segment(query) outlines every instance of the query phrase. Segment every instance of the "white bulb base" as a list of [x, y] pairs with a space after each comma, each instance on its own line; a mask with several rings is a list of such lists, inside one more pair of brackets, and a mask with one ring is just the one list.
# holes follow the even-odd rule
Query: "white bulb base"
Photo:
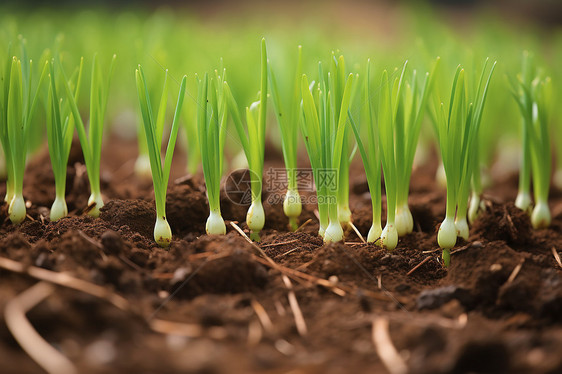
[[88, 201], [88, 215], [89, 215], [95, 218], [98, 218], [100, 214], [100, 210], [104, 205], [104, 203], [101, 194], [97, 195], [95, 194], [91, 194]]
[[531, 217], [531, 222], [534, 229], [543, 229], [549, 227], [551, 222], [551, 216], [549, 207], [547, 202], [543, 201], [539, 201], [535, 206], [532, 212]]
[[206, 231], [208, 235], [222, 235], [226, 234], [226, 226], [224, 220], [221, 215], [219, 211], [215, 211], [211, 210], [208, 218], [206, 222]]
[[334, 220], [330, 220], [330, 222], [324, 233], [323, 239], [324, 238], [324, 243], [337, 242], [342, 241], [344, 237], [344, 233], [341, 225], [338, 219], [337, 221]]
[[368, 233], [367, 238], [367, 242], [372, 243], [377, 242], [380, 238], [382, 233], [382, 229], [381, 224], [380, 222], [376, 223], [373, 223]]
[[391, 224], [387, 223], [382, 231], [381, 236], [381, 244], [388, 250], [393, 250], [396, 248], [398, 241], [398, 233], [395, 224]]
[[399, 237], [411, 233], [413, 230], [413, 218], [410, 210], [408, 204], [404, 204], [403, 206], [397, 208], [396, 213], [395, 225]]
[[532, 202], [531, 197], [529, 192], [522, 192], [520, 191], [517, 196], [515, 202], [515, 206], [520, 209], [524, 211], [529, 211]]
[[139, 154], [136, 160], [134, 165], [134, 169], [135, 175], [136, 175], [142, 178], [147, 179], [152, 177], [152, 173], [150, 163], [150, 159], [148, 154]]
[[157, 219], [154, 228], [154, 239], [156, 243], [160, 246], [165, 248], [169, 246], [172, 240], [172, 234], [171, 229], [167, 220], [166, 217], [157, 217]]
[[261, 200], [257, 200], [252, 202], [252, 203], [248, 210], [246, 218], [246, 222], [253, 235], [254, 236], [259, 235], [259, 233], [263, 228], [265, 224], [265, 214], [263, 206]]
[[68, 211], [66, 202], [64, 198], [65, 197], [59, 197], [57, 196], [51, 207], [50, 214], [50, 220], [53, 222], [58, 220], [68, 215]]
[[22, 195], [13, 195], [9, 207], [8, 211], [10, 220], [12, 224], [17, 225], [24, 221], [26, 217], [26, 208], [25, 201]]
[[457, 232], [457, 236], [463, 238], [464, 240], [468, 240], [469, 236], [469, 228], [466, 216], [461, 218], [457, 217], [455, 220], [455, 225]]
[[444, 249], [450, 249], [454, 247], [456, 243], [457, 239], [457, 229], [454, 220], [448, 217], [442, 222], [438, 231], [438, 235], [437, 237], [439, 246]]

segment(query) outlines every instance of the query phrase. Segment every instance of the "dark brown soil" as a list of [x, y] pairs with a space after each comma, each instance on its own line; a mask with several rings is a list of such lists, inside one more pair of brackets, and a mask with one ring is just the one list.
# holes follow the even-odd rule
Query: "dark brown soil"
[[[290, 233], [280, 204], [264, 203], [267, 221], [259, 247], [275, 264], [267, 261], [256, 247], [248, 243], [229, 225], [226, 237], [208, 237], [203, 233], [208, 210], [202, 176], [184, 176], [183, 154], [176, 154], [167, 200], [167, 215], [175, 237], [169, 249], [156, 247], [152, 234], [155, 217], [152, 184], [131, 174], [136, 144], [112, 137], [107, 140], [102, 162], [102, 186], [107, 201], [98, 220], [81, 214], [89, 194], [87, 180], [79, 149], [74, 147], [68, 169], [67, 194], [70, 216], [57, 222], [48, 222], [48, 209], [54, 197], [54, 183], [47, 152], [41, 152], [27, 167], [24, 195], [31, 203], [28, 220], [16, 228], [8, 222], [5, 204], [0, 213], [0, 257], [52, 271], [68, 273], [126, 298], [128, 306], [120, 309], [106, 300], [58, 285], [55, 292], [26, 315], [40, 335], [70, 359], [81, 373], [360, 373], [387, 372], [373, 345], [372, 322], [382, 316], [390, 321], [390, 337], [412, 373], [526, 373], [562, 373], [562, 272], [551, 251], [562, 249], [562, 193], [553, 190], [553, 223], [550, 229], [534, 232], [527, 216], [511, 204], [516, 193], [516, 179], [498, 181], [485, 193], [486, 210], [472, 227], [470, 242], [461, 242], [453, 252], [449, 269], [442, 268], [435, 233], [444, 215], [445, 195], [432, 181], [436, 165], [425, 166], [414, 172], [410, 200], [416, 230], [402, 239], [394, 252], [364, 244], [350, 231], [345, 243], [325, 245], [318, 236], [313, 204], [305, 206], [300, 223], [313, 219], [300, 232]], [[42, 370], [17, 344], [4, 322], [0, 323], [0, 373], [34, 373]], [[371, 221], [369, 194], [360, 162], [353, 164], [350, 203], [356, 227], [366, 235]], [[0, 317], [11, 300], [38, 281], [31, 276], [0, 269]], [[224, 219], [244, 225], [246, 207], [234, 204], [224, 190], [221, 201]], [[306, 325], [306, 335], [297, 327], [283, 273], [289, 277]], [[265, 165], [282, 166], [278, 152], [270, 151]], [[156, 322], [178, 322], [164, 333]]]

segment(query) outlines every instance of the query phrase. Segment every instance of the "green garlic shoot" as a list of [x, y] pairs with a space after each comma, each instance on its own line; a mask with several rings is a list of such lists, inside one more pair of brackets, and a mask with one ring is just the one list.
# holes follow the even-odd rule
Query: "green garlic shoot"
[[38, 101], [38, 95], [47, 74], [48, 61], [43, 67], [37, 86], [32, 90], [33, 72], [33, 62], [27, 58], [25, 46], [23, 40], [22, 45], [22, 60], [14, 56], [5, 67], [3, 82], [0, 112], [2, 118], [0, 124], [0, 137], [6, 158], [6, 165], [8, 174], [6, 200], [9, 204], [8, 211], [10, 220], [14, 224], [20, 224], [26, 217], [26, 207], [23, 195], [23, 180], [26, 162], [28, 144], [31, 136], [31, 125]]
[[381, 164], [379, 146], [379, 132], [377, 124], [374, 121], [374, 116], [373, 112], [371, 80], [370, 75], [371, 63], [369, 59], [366, 66], [365, 77], [362, 93], [361, 102], [362, 106], [361, 119], [362, 125], [367, 128], [367, 137], [364, 144], [361, 135], [360, 130], [351, 116], [349, 116], [351, 124], [357, 143], [364, 167], [371, 197], [372, 211], [372, 224], [367, 236], [367, 242], [373, 243], [379, 240], [382, 233], [382, 229], [381, 214], [382, 210], [381, 195]]
[[258, 95], [259, 99], [246, 108], [246, 121], [247, 133], [244, 127], [236, 100], [234, 98], [227, 82], [224, 82], [224, 93], [226, 96], [227, 104], [246, 157], [251, 176], [250, 182], [252, 201], [247, 213], [246, 222], [250, 231], [250, 239], [257, 241], [261, 240], [259, 234], [265, 224], [265, 214], [262, 202], [263, 167], [264, 163], [265, 139], [267, 108], [267, 91], [268, 87], [267, 64], [267, 55], [265, 39], [262, 39], [261, 48], [261, 80], [260, 91]]
[[445, 218], [438, 231], [438, 243], [443, 251], [442, 255], [445, 267], [450, 265], [450, 250], [455, 246], [458, 235], [467, 240], [469, 235], [469, 230], [467, 221], [468, 199], [473, 169], [473, 159], [478, 157], [474, 149], [478, 139], [478, 134], [489, 85], [496, 63], [491, 68], [485, 81], [485, 75], [489, 60], [485, 61], [474, 98], [468, 98], [464, 69], [459, 66], [454, 77], [448, 109], [445, 109], [445, 104], [435, 95], [435, 112], [433, 116], [437, 138], [447, 179], [447, 190], [446, 213]]
[[[68, 215], [67, 205], [65, 199], [66, 177], [66, 169], [70, 152], [74, 129], [74, 119], [72, 115], [68, 100], [63, 100], [58, 93], [54, 58], [50, 65], [50, 81], [47, 101], [46, 105], [47, 121], [47, 135], [49, 147], [49, 152], [55, 180], [55, 198], [50, 211], [50, 220], [55, 221]], [[81, 64], [77, 74], [76, 82], [73, 97], [77, 102], [83, 72]]]
[[[107, 75], [104, 79], [96, 54], [94, 56], [92, 64], [92, 69], [90, 87], [90, 107], [88, 132], [86, 132], [86, 127], [82, 118], [68, 79], [65, 74], [61, 65], [61, 69], [66, 96], [69, 103], [83, 153], [87, 171], [91, 194], [88, 201], [87, 211], [90, 216], [99, 217], [100, 211], [104, 204], [100, 188], [100, 172], [101, 150], [103, 135], [103, 127], [107, 104], [110, 83], [116, 57], [117, 56], [113, 55]], [[79, 70], [82, 70], [83, 59], [82, 57]]]
[[[292, 93], [284, 92], [284, 95], [280, 95], [281, 91], [279, 90], [276, 77], [270, 65], [269, 70], [269, 79], [271, 96], [278, 124], [280, 129], [282, 142], [282, 150], [287, 176], [287, 190], [283, 204], [284, 213], [289, 219], [289, 226], [292, 231], [298, 229], [298, 218], [302, 211], [302, 206], [300, 196], [297, 185], [297, 161], [298, 139], [298, 124], [300, 117], [300, 104], [301, 100], [300, 89], [300, 81], [302, 73], [302, 47], [298, 46], [298, 57], [296, 70], [293, 81]], [[283, 81], [292, 81], [289, 77], [285, 76]]]
[[519, 191], [516, 201], [516, 207], [527, 211], [531, 210], [530, 179], [532, 177], [535, 205], [531, 214], [531, 224], [536, 229], [547, 228], [551, 222], [551, 216], [548, 204], [548, 198], [550, 183], [551, 161], [551, 154], [549, 128], [548, 124], [550, 108], [552, 101], [552, 86], [550, 77], [543, 78], [538, 73], [531, 57], [526, 51], [523, 58], [523, 74], [519, 76], [516, 83], [512, 81], [512, 93], [519, 107], [523, 121], [523, 159], [521, 167], [519, 183]]
[[210, 210], [210, 214], [206, 222], [206, 231], [208, 235], [218, 234], [225, 235], [226, 227], [220, 211], [220, 185], [224, 159], [223, 155], [226, 136], [227, 109], [224, 95], [225, 69], [220, 76], [217, 70], [212, 78], [205, 74], [203, 80], [198, 80], [198, 93], [197, 128], [206, 187]]
[[172, 234], [170, 226], [166, 218], [166, 195], [173, 155], [175, 147], [179, 126], [179, 119], [182, 108], [186, 87], [187, 77], [184, 76], [181, 83], [169, 138], [163, 162], [161, 154], [162, 133], [157, 125], [158, 120], [165, 117], [168, 93], [168, 72], [166, 71], [163, 90], [157, 114], [157, 120], [155, 121], [144, 74], [141, 66], [139, 65], [135, 72], [137, 89], [149, 154], [154, 188], [156, 211], [156, 221], [154, 229], [154, 238], [157, 244], [162, 247], [166, 247], [170, 245], [172, 238]]
[[[399, 237], [412, 232], [414, 224], [408, 201], [409, 189], [413, 164], [419, 137], [424, 112], [433, 83], [435, 72], [438, 67], [440, 59], [438, 58], [435, 63], [431, 74], [427, 72], [421, 87], [418, 83], [416, 70], [412, 71], [411, 81], [404, 81], [403, 96], [397, 108], [395, 134], [395, 147], [397, 178], [396, 223], [396, 227]], [[403, 68], [406, 69], [406, 63]]]
[[[348, 113], [350, 106], [354, 80], [354, 76], [350, 73], [347, 77], [334, 76], [329, 72], [325, 78], [322, 69], [322, 64], [319, 64], [319, 82], [310, 84], [306, 75], [303, 74], [301, 83], [302, 103], [302, 114], [301, 129], [312, 168], [317, 191], [318, 208], [320, 221], [319, 228], [319, 235], [323, 237], [324, 242], [335, 242], [343, 240], [344, 234], [338, 215], [338, 184], [337, 179], [340, 174], [340, 170], [344, 137], [348, 119]], [[333, 89], [336, 85], [344, 88], [340, 105], [332, 99]], [[341, 63], [343, 63], [343, 56], [339, 56]]]

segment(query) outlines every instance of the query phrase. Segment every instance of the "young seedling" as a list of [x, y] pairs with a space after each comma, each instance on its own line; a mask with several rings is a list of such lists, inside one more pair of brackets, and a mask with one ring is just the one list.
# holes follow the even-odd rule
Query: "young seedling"
[[8, 49], [7, 57], [0, 73], [2, 74], [1, 79], [2, 84], [0, 87], [0, 139], [4, 156], [6, 180], [6, 192], [4, 200], [9, 206], [14, 194], [14, 181], [12, 161], [12, 155], [8, 131], [8, 123], [7, 112], [10, 84], [10, 80], [12, 61], [11, 44]]
[[474, 97], [469, 99], [466, 91], [465, 72], [461, 65], [457, 68], [452, 87], [448, 110], [445, 109], [445, 104], [438, 99], [436, 94], [435, 111], [434, 115], [436, 132], [447, 179], [447, 190], [446, 213], [445, 218], [438, 231], [438, 244], [443, 250], [443, 257], [444, 265], [448, 266], [450, 262], [450, 251], [456, 243], [457, 236], [468, 239], [469, 231], [467, 221], [468, 199], [473, 168], [472, 158], [479, 156], [474, 151], [490, 81], [495, 67], [495, 62], [491, 68], [485, 81], [485, 76], [488, 60], [486, 60]]
[[[346, 125], [344, 128], [342, 146], [342, 154], [338, 171], [337, 207], [338, 215], [338, 219], [344, 228], [348, 228], [352, 220], [352, 215], [349, 206], [349, 178], [350, 164], [355, 154], [356, 147], [350, 153], [349, 131]], [[341, 55], [338, 59], [333, 51], [330, 61], [330, 73], [333, 78], [328, 80], [328, 83], [332, 101], [331, 105], [334, 111], [334, 118], [339, 118], [340, 114], [340, 109], [342, 104], [345, 85], [345, 62]], [[360, 85], [354, 85], [351, 94], [350, 107], [354, 101], [356, 89]]]
[[211, 79], [206, 73], [203, 79], [198, 81], [198, 94], [197, 127], [202, 161], [210, 213], [206, 223], [206, 231], [209, 235], [226, 233], [226, 227], [220, 211], [220, 185], [223, 166], [223, 157], [226, 134], [227, 109], [224, 95], [225, 69], [220, 76], [217, 70]]
[[157, 244], [162, 247], [166, 247], [170, 245], [172, 238], [171, 228], [166, 218], [166, 196], [173, 155], [179, 127], [179, 119], [183, 103], [186, 87], [187, 77], [184, 76], [181, 83], [169, 138], [163, 164], [161, 154], [162, 132], [163, 126], [159, 127], [157, 121], [164, 121], [167, 103], [168, 91], [168, 72], [166, 71], [164, 86], [157, 114], [157, 120], [155, 122], [145, 77], [141, 66], [139, 65], [135, 73], [137, 89], [149, 154], [154, 188], [156, 211], [157, 216], [154, 231], [154, 238]]
[[[135, 174], [141, 178], [148, 179], [152, 177], [149, 152], [142, 116], [141, 113], [140, 118], [141, 123], [139, 125], [137, 138], [138, 142], [138, 149], [139, 153], [134, 166]], [[162, 86], [161, 88], [159, 80], [152, 80], [148, 79], [146, 83], [148, 88], [148, 95], [152, 97], [161, 94]], [[160, 140], [164, 130], [165, 117], [158, 117], [156, 120], [156, 132], [159, 138]], [[167, 103], [167, 94], [168, 90], [166, 88], [166, 97], [161, 98]]]
[[398, 232], [396, 228], [396, 208], [398, 184], [397, 186], [398, 173], [396, 160], [397, 154], [395, 149], [397, 133], [396, 134], [398, 108], [403, 104], [401, 102], [404, 72], [405, 66], [400, 76], [391, 81], [386, 70], [384, 70], [381, 79], [379, 89], [380, 90], [378, 103], [377, 118], [380, 134], [380, 150], [383, 171], [384, 175], [385, 189], [387, 205], [387, 219], [386, 224], [381, 233], [381, 243], [386, 249], [393, 250], [398, 242]]
[[[89, 181], [91, 194], [89, 198], [87, 210], [88, 214], [94, 217], [99, 217], [100, 211], [104, 204], [100, 188], [100, 172], [101, 150], [103, 135], [103, 124], [106, 111], [109, 88], [112, 74], [116, 57], [114, 54], [105, 80], [96, 56], [94, 55], [92, 66], [92, 70], [90, 86], [90, 104], [89, 123], [88, 134], [86, 131], [86, 127], [78, 109], [78, 105], [73, 93], [68, 79], [62, 67], [61, 69], [66, 96], [66, 100], [68, 100], [83, 153]], [[83, 57], [80, 62], [79, 72], [83, 66]]]
[[5, 154], [8, 175], [7, 192], [5, 199], [9, 204], [8, 213], [12, 224], [20, 224], [26, 218], [26, 207], [23, 195], [23, 179], [26, 163], [28, 143], [31, 136], [31, 125], [38, 101], [38, 95], [46, 75], [48, 62], [44, 65], [37, 86], [32, 90], [33, 74], [33, 62], [27, 58], [24, 42], [22, 42], [22, 59], [13, 56], [5, 67], [5, 73], [3, 79], [2, 96], [0, 102], [1, 119], [0, 124], [0, 136]]
[[[278, 89], [277, 80], [272, 68], [269, 68], [269, 74], [270, 90], [274, 108], [281, 134], [283, 155], [287, 174], [287, 190], [283, 204], [284, 212], [289, 219], [289, 225], [292, 231], [297, 230], [298, 224], [298, 218], [302, 211], [302, 206], [297, 183], [297, 160], [298, 138], [298, 124], [300, 117], [300, 104], [301, 100], [300, 89], [300, 81], [302, 73], [302, 47], [299, 45], [297, 63], [292, 94], [284, 91], [284, 95], [280, 95], [280, 90]], [[285, 80], [291, 80], [287, 76]]]
[[[424, 112], [430, 92], [432, 87], [436, 69], [438, 68], [440, 59], [438, 58], [435, 63], [431, 73], [426, 73], [422, 85], [418, 84], [416, 70], [413, 70], [410, 81], [404, 81], [403, 96], [397, 103], [397, 108], [395, 134], [395, 148], [397, 177], [396, 226], [398, 237], [412, 232], [414, 223], [408, 202], [409, 189], [413, 164], [419, 137]], [[404, 66], [405, 71], [407, 62]]]
[[262, 194], [263, 171], [265, 144], [265, 133], [267, 109], [267, 91], [268, 87], [267, 66], [267, 55], [265, 39], [262, 39], [261, 48], [261, 88], [258, 95], [259, 100], [246, 107], [246, 116], [247, 132], [243, 125], [237, 102], [234, 98], [227, 82], [224, 82], [224, 92], [228, 107], [233, 119], [234, 124], [247, 159], [251, 177], [250, 185], [251, 189], [252, 202], [246, 216], [246, 222], [251, 232], [250, 236], [252, 240], [260, 241], [259, 233], [263, 229], [265, 222], [265, 214], [261, 200]]
[[[199, 170], [200, 165], [202, 164], [201, 151], [198, 138], [199, 135], [197, 119], [197, 113], [200, 107], [195, 100], [187, 100], [184, 104], [184, 108], [182, 112], [183, 118], [182, 124], [185, 131], [180, 134], [187, 158], [187, 172], [192, 175], [196, 175]], [[220, 68], [219, 71], [223, 71]]]
[[349, 117], [363, 163], [371, 196], [372, 212], [373, 217], [372, 224], [367, 237], [367, 242], [375, 242], [380, 239], [382, 231], [381, 213], [382, 209], [381, 198], [381, 164], [379, 146], [379, 135], [378, 124], [374, 121], [372, 93], [370, 75], [371, 63], [369, 59], [366, 66], [364, 82], [361, 99], [362, 107], [361, 119], [362, 125], [367, 128], [367, 135], [366, 142], [363, 143], [362, 136], [351, 115]]
[[[46, 102], [47, 124], [47, 135], [49, 147], [49, 153], [55, 179], [55, 199], [50, 211], [50, 220], [55, 221], [67, 215], [68, 211], [65, 199], [66, 177], [66, 168], [68, 161], [74, 130], [74, 121], [68, 101], [63, 101], [58, 92], [54, 58], [50, 64], [50, 79], [47, 103]], [[76, 102], [78, 100], [79, 92], [82, 76], [82, 63], [77, 73], [75, 88], [73, 96]]]
[[[431, 85], [431, 78], [435, 75], [427, 73], [422, 88], [418, 87], [415, 69], [412, 74], [412, 85], [405, 80], [406, 62], [399, 77], [391, 81], [386, 70], [383, 73], [378, 92], [378, 101], [376, 106], [377, 124], [373, 124], [372, 103], [370, 87], [370, 67], [368, 62], [363, 97], [364, 112], [363, 116], [368, 127], [368, 139], [371, 144], [367, 150], [353, 121], [352, 126], [364, 164], [372, 197], [373, 215], [373, 223], [367, 238], [368, 242], [375, 242], [380, 236], [382, 245], [391, 250], [395, 248], [399, 237], [413, 231], [413, 219], [408, 206], [408, 195], [413, 161], [417, 145], [422, 117]], [[381, 160], [385, 179], [387, 203], [387, 222], [385, 228], [381, 229], [380, 204], [380, 170]], [[434, 71], [438, 64], [438, 59]]]
[[531, 216], [531, 223], [536, 230], [550, 226], [551, 217], [548, 205], [548, 196], [550, 184], [551, 160], [549, 129], [548, 125], [550, 106], [552, 99], [552, 92], [551, 81], [549, 77], [543, 78], [539, 75], [530, 55], [526, 51], [523, 58], [523, 74], [519, 75], [517, 81], [512, 81], [512, 93], [519, 107], [523, 122], [523, 157], [521, 167], [519, 183], [519, 192], [515, 205], [519, 208], [528, 212], [531, 208], [530, 185], [532, 175], [535, 204]]
[[481, 144], [480, 139], [476, 139], [474, 146], [474, 150], [477, 156], [478, 157], [471, 157], [471, 165], [469, 166], [472, 170], [471, 187], [471, 194], [469, 204], [467, 217], [470, 224], [473, 224], [476, 220], [479, 214], [482, 209], [482, 203], [481, 199], [482, 189], [481, 175], [480, 164], [480, 154]]
[[[306, 75], [302, 76], [301, 87], [302, 99], [302, 115], [301, 128], [304, 138], [307, 151], [313, 171], [317, 192], [318, 208], [320, 221], [319, 230], [319, 235], [323, 237], [325, 242], [335, 242], [343, 240], [344, 234], [338, 215], [338, 184], [337, 180], [340, 170], [345, 129], [348, 121], [348, 112], [350, 107], [354, 78], [353, 73], [343, 77], [334, 76], [330, 73], [325, 77], [322, 70], [322, 64], [319, 64], [319, 82], [310, 84]], [[343, 87], [341, 104], [336, 105], [336, 101], [332, 99], [333, 89], [336, 85]], [[343, 65], [343, 56], [339, 56], [339, 60]], [[332, 82], [342, 78], [344, 82]]]

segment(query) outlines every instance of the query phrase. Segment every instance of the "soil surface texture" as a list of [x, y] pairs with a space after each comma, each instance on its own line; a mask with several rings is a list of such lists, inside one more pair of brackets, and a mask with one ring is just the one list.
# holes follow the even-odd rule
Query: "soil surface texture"
[[[348, 229], [345, 243], [324, 245], [319, 236], [314, 204], [305, 204], [298, 232], [289, 232], [281, 203], [267, 198], [273, 194], [265, 190], [266, 225], [259, 243], [249, 244], [231, 223], [243, 229], [247, 206], [234, 203], [232, 196], [223, 191], [221, 208], [227, 224], [227, 235], [218, 237], [204, 235], [208, 208], [202, 175], [186, 176], [181, 150], [176, 153], [167, 198], [167, 216], [175, 238], [168, 249], [159, 248], [152, 239], [155, 216], [152, 182], [132, 175], [137, 144], [114, 136], [107, 138], [102, 155], [102, 189], [106, 204], [97, 220], [83, 214], [90, 191], [80, 149], [75, 143], [67, 169], [67, 199], [70, 216], [53, 223], [47, 219], [54, 196], [54, 180], [47, 151], [42, 149], [27, 165], [23, 192], [29, 207], [27, 220], [14, 227], [7, 217], [7, 206], [3, 203], [0, 213], [0, 373], [39, 373], [44, 371], [19, 345], [9, 327], [8, 309], [33, 290], [41, 299], [25, 315], [39, 336], [63, 354], [82, 373], [385, 373], [389, 359], [396, 371], [403, 361], [410, 373], [562, 373], [562, 268], [556, 257], [562, 250], [562, 192], [552, 189], [550, 202], [554, 220], [550, 229], [533, 231], [528, 216], [512, 205], [517, 192], [517, 175], [495, 180], [483, 195], [484, 210], [472, 226], [469, 242], [459, 241], [451, 256], [451, 267], [444, 269], [435, 238], [445, 210], [445, 191], [434, 182], [436, 160], [414, 171], [409, 200], [414, 220], [414, 232], [402, 238], [393, 252], [362, 243], [354, 232]], [[358, 156], [351, 167], [350, 207], [356, 227], [366, 236], [372, 220], [369, 192]], [[273, 146], [268, 146], [266, 169], [283, 167], [281, 155]]]

